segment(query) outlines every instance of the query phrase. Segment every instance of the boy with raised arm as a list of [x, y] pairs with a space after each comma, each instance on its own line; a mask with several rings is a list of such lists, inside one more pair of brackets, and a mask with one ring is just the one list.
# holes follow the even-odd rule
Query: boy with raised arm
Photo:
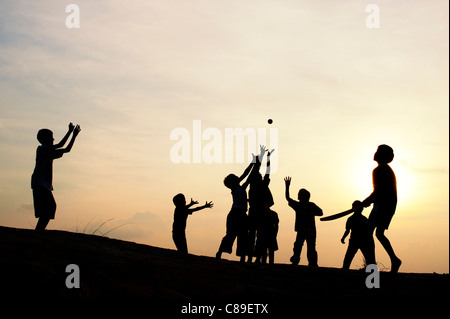
[[[223, 252], [231, 254], [234, 241], [237, 237], [237, 242], [236, 255], [240, 257], [240, 262], [245, 262], [245, 256], [249, 254], [248, 239], [248, 222], [247, 209], [248, 203], [246, 190], [254, 174], [258, 173], [259, 168], [256, 164], [256, 159], [255, 155], [253, 160], [246, 169], [243, 174], [239, 177], [233, 174], [226, 176], [224, 180], [224, 185], [231, 190], [232, 197], [233, 201], [231, 209], [227, 216], [226, 227], [226, 234], [222, 240], [218, 251], [216, 254], [216, 258], [220, 259]], [[240, 184], [250, 173], [250, 175], [245, 182], [241, 186]], [[263, 148], [261, 146], [261, 152], [263, 152]]]
[[273, 197], [269, 187], [270, 179], [270, 160], [271, 154], [276, 150], [272, 149], [272, 151], [267, 150], [267, 161], [265, 177], [262, 180], [260, 176], [260, 194], [258, 200], [260, 206], [261, 212], [257, 226], [257, 237], [255, 249], [255, 255], [256, 259], [255, 262], [260, 262], [265, 263], [269, 255], [269, 264], [274, 264], [274, 253], [278, 248], [277, 239], [279, 219], [277, 213], [270, 208], [274, 205]]
[[255, 246], [256, 239], [263, 226], [263, 222], [266, 205], [269, 207], [273, 205], [273, 199], [268, 186], [270, 182], [270, 156], [268, 153], [268, 160], [269, 166], [267, 166], [266, 173], [263, 179], [260, 173], [260, 170], [262, 159], [266, 150], [264, 146], [260, 146], [260, 156], [254, 156], [253, 161], [255, 164], [250, 175], [249, 180], [250, 184], [248, 197], [249, 197], [248, 221], [249, 239], [249, 251], [248, 262], [251, 262], [253, 257], [258, 257], [257, 242]]
[[296, 214], [295, 229], [297, 233], [296, 239], [293, 250], [293, 256], [289, 259], [293, 265], [298, 265], [300, 261], [300, 257], [303, 244], [306, 240], [307, 246], [307, 253], [308, 265], [312, 267], [317, 267], [318, 258], [316, 248], [316, 235], [315, 216], [322, 216], [323, 214], [322, 209], [318, 207], [315, 203], [310, 202], [310, 193], [305, 189], [300, 189], [298, 193], [298, 202], [290, 198], [289, 189], [291, 181], [291, 177], [285, 177], [285, 182], [286, 190], [285, 195], [290, 207], [293, 208]]
[[[33, 174], [31, 180], [31, 187], [33, 191], [33, 197], [35, 216], [38, 220], [35, 230], [41, 231], [45, 229], [51, 219], [54, 219], [56, 210], [56, 203], [52, 193], [53, 189], [52, 181], [53, 173], [53, 160], [60, 158], [66, 153], [70, 152], [73, 146], [75, 140], [81, 129], [79, 125], [75, 126], [70, 123], [66, 134], [59, 143], [54, 144], [53, 132], [48, 129], [41, 129], [37, 134], [37, 138], [41, 145], [37, 147], [36, 156], [36, 162]], [[63, 148], [71, 133], [73, 133], [72, 137], [66, 148]]]
[[173, 202], [175, 206], [173, 228], [173, 232], [172, 237], [177, 249], [179, 252], [188, 253], [187, 243], [186, 238], [185, 232], [186, 228], [187, 218], [190, 215], [194, 212], [207, 208], [213, 207], [213, 202], [206, 202], [205, 205], [192, 208], [190, 208], [194, 205], [199, 203], [191, 198], [190, 204], [186, 204], [186, 200], [183, 194], [179, 193], [173, 197]]

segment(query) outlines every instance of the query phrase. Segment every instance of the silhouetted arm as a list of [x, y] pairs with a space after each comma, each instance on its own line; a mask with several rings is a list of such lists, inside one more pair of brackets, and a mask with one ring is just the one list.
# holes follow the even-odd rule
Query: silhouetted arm
[[71, 151], [72, 148], [74, 143], [77, 136], [81, 130], [79, 125], [78, 125], [74, 128], [72, 137], [69, 143], [66, 148], [60, 150], [64, 153], [67, 153]]
[[213, 206], [212, 200], [210, 203], [206, 202], [205, 205], [190, 209], [189, 208], [190, 213], [194, 213], [193, 212], [201, 210], [207, 208], [212, 208]]
[[253, 155], [254, 157], [255, 165], [252, 171], [253, 174], [257, 174], [259, 172], [261, 165], [262, 159], [264, 156], [266, 149], [264, 145], [260, 145], [260, 154], [257, 156]]
[[[245, 182], [242, 185], [243, 189], [246, 190], [246, 189], [249, 185], [252, 178], [252, 177], [251, 173], [247, 178]], [[256, 166], [253, 166], [253, 170], [255, 167]]]
[[61, 148], [64, 146], [68, 139], [70, 135], [73, 131], [75, 127], [72, 123], [69, 123], [68, 131], [60, 142], [54, 145], [55, 150], [56, 149]]
[[315, 204], [313, 203], [311, 203], [313, 207], [314, 215], [317, 216], [322, 216], [323, 214], [323, 213], [322, 209]]
[[240, 178], [240, 182], [244, 179], [246, 175], [249, 175], [247, 179], [242, 185], [243, 188], [246, 189], [256, 174], [258, 174], [261, 165], [260, 160], [264, 155], [265, 151], [265, 146], [260, 146], [261, 151], [260, 155], [256, 157], [253, 153], [253, 158], [252, 162], [247, 168], [244, 173]]
[[247, 177], [255, 164], [253, 161], [252, 161], [239, 178], [239, 183]]
[[377, 189], [378, 188], [375, 181], [376, 179], [375, 177], [376, 171], [375, 169], [372, 174], [373, 187], [373, 191], [367, 198], [362, 201], [362, 205], [365, 207], [367, 207], [374, 203], [376, 197]]
[[270, 158], [271, 154], [276, 150], [272, 149], [272, 151], [268, 151], [267, 158], [267, 162], [266, 171], [265, 178], [269, 178], [270, 174]]
[[371, 193], [367, 198], [362, 201], [362, 205], [365, 207], [367, 207], [371, 205], [373, 202], [374, 204], [375, 195], [375, 191]]
[[350, 229], [346, 229], [346, 230], [343, 235], [341, 239], [341, 243], [344, 244], [345, 244], [345, 238], [349, 235], [350, 231]]
[[[252, 153], [253, 157], [252, 161], [245, 170], [243, 174], [239, 177], [239, 183], [247, 177], [250, 173], [251, 171], [253, 174], [254, 170], [254, 166], [260, 165], [258, 167], [258, 171], [261, 164], [258, 158], [262, 156], [261, 155], [260, 153], [259, 157], [255, 155], [253, 154]], [[264, 146], [260, 146], [261, 150], [262, 150]], [[265, 152], [265, 147], [264, 150]]]
[[191, 201], [187, 206], [186, 204], [186, 208], [190, 208], [192, 206], [199, 203], [197, 202], [199, 201], [194, 201], [191, 197]]
[[289, 190], [291, 181], [291, 176], [290, 178], [289, 176], [284, 179], [285, 183], [285, 196], [287, 201], [289, 202], [293, 199], [290, 198]]

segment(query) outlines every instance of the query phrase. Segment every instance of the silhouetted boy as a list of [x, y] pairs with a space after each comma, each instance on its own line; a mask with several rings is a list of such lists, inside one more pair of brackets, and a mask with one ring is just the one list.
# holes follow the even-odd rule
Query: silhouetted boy
[[348, 218], [346, 224], [346, 229], [340, 241], [345, 245], [345, 238], [350, 234], [349, 244], [344, 258], [343, 269], [349, 269], [352, 261], [356, 253], [360, 249], [365, 259], [367, 265], [376, 263], [375, 262], [374, 243], [372, 234], [369, 229], [368, 225], [368, 221], [366, 217], [362, 215], [363, 207], [361, 201], [353, 201], [352, 207], [354, 211], [353, 215]]
[[306, 240], [307, 246], [307, 251], [308, 265], [316, 268], [318, 259], [317, 252], [315, 247], [316, 243], [316, 235], [315, 216], [322, 216], [323, 214], [322, 210], [317, 205], [310, 201], [310, 193], [305, 189], [300, 189], [298, 195], [299, 202], [290, 198], [289, 189], [291, 181], [291, 177], [286, 177], [285, 180], [286, 191], [285, 195], [290, 207], [292, 207], [296, 214], [295, 229], [297, 235], [293, 250], [293, 256], [289, 259], [294, 266], [299, 264], [302, 247]]
[[391, 260], [391, 272], [397, 273], [402, 261], [396, 255], [388, 239], [384, 233], [388, 228], [396, 209], [397, 201], [397, 197], [396, 178], [394, 172], [388, 164], [393, 160], [394, 156], [393, 149], [387, 145], [379, 145], [373, 159], [379, 164], [373, 171], [373, 191], [371, 195], [365, 199], [362, 203], [364, 207], [368, 207], [373, 203], [373, 208], [369, 216], [368, 223], [372, 234], [376, 227], [376, 236], [388, 254]]
[[[61, 141], [58, 144], [54, 145], [53, 131], [46, 129], [41, 129], [37, 134], [37, 138], [41, 145], [37, 147], [36, 156], [36, 162], [33, 174], [31, 180], [31, 187], [33, 191], [33, 198], [35, 214], [35, 218], [39, 218], [35, 230], [44, 230], [51, 219], [54, 219], [56, 210], [56, 203], [52, 193], [53, 189], [52, 181], [53, 173], [53, 160], [62, 157], [64, 153], [68, 153], [71, 150], [75, 140], [80, 131], [79, 125], [75, 126], [70, 122], [68, 131]], [[72, 137], [66, 148], [62, 148], [67, 141], [72, 131], [73, 133]]]
[[174, 216], [173, 229], [172, 237], [177, 249], [179, 252], [188, 253], [187, 243], [186, 238], [185, 231], [186, 229], [187, 217], [193, 213], [193, 212], [201, 210], [205, 208], [209, 208], [213, 207], [213, 202], [206, 202], [205, 205], [194, 208], [190, 208], [199, 202], [191, 200], [190, 204], [186, 205], [186, 200], [183, 194], [180, 193], [173, 197], [173, 202], [175, 206]]
[[222, 240], [218, 251], [216, 254], [216, 258], [220, 259], [223, 252], [231, 254], [233, 244], [237, 236], [237, 244], [236, 255], [241, 257], [240, 258], [241, 263], [245, 261], [245, 257], [248, 253], [248, 217], [246, 213], [247, 211], [247, 196], [246, 189], [249, 184], [249, 179], [248, 177], [241, 187], [240, 183], [251, 171], [255, 164], [252, 162], [246, 169], [243, 174], [239, 177], [233, 174], [226, 176], [224, 180], [224, 185], [231, 190], [233, 200], [232, 207], [227, 217], [226, 226], [226, 234]]
[[272, 195], [269, 188], [270, 178], [270, 156], [271, 152], [268, 152], [267, 161], [266, 172], [263, 179], [259, 171], [262, 159], [266, 150], [264, 146], [260, 146], [260, 156], [254, 156], [253, 160], [255, 164], [249, 177], [250, 184], [249, 195], [249, 208], [248, 212], [249, 234], [249, 253], [248, 262], [251, 262], [253, 256], [257, 256], [255, 242], [256, 237], [259, 236], [258, 233], [263, 226], [264, 228], [263, 222], [265, 211], [271, 207], [274, 204]]

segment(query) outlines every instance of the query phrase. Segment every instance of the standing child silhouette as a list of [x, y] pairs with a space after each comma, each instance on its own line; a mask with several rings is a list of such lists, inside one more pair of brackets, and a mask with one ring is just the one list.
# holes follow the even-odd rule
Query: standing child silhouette
[[233, 201], [231, 209], [227, 216], [226, 225], [226, 235], [223, 237], [216, 256], [217, 259], [221, 259], [223, 252], [231, 254], [234, 242], [237, 238], [236, 256], [240, 256], [240, 262], [245, 262], [245, 256], [249, 255], [248, 238], [248, 217], [246, 213], [248, 208], [248, 202], [246, 190], [250, 182], [251, 177], [250, 175], [242, 185], [240, 183], [252, 172], [251, 174], [255, 174], [256, 161], [252, 161], [245, 170], [243, 174], [239, 177], [234, 174], [227, 175], [224, 180], [224, 185], [231, 190], [232, 198]]
[[[37, 134], [37, 138], [41, 145], [37, 147], [36, 156], [36, 162], [33, 174], [31, 180], [31, 187], [33, 191], [33, 197], [35, 217], [39, 218], [35, 229], [39, 231], [45, 230], [50, 220], [55, 218], [56, 207], [56, 203], [52, 193], [53, 189], [52, 181], [53, 177], [53, 160], [62, 157], [64, 153], [70, 152], [75, 140], [81, 129], [79, 125], [75, 126], [70, 122], [67, 133], [58, 144], [54, 145], [53, 131], [46, 129], [41, 129]], [[73, 132], [72, 138], [66, 148], [63, 147], [72, 132]]]
[[368, 221], [366, 217], [362, 215], [363, 207], [361, 201], [353, 201], [352, 207], [354, 211], [353, 215], [348, 218], [346, 224], [346, 229], [341, 240], [342, 244], [345, 244], [345, 238], [350, 234], [349, 244], [344, 258], [343, 269], [349, 269], [353, 259], [358, 250], [361, 250], [367, 265], [375, 264], [374, 244], [373, 237], [368, 227]]
[[267, 257], [269, 255], [269, 264], [274, 264], [274, 253], [278, 248], [277, 239], [279, 219], [277, 213], [270, 208], [274, 205], [274, 200], [269, 187], [270, 179], [270, 160], [271, 154], [276, 150], [272, 149], [272, 151], [267, 150], [267, 164], [265, 177], [261, 181], [260, 194], [258, 200], [261, 206], [260, 219], [257, 228], [257, 237], [255, 249], [255, 255], [256, 259], [255, 262], [259, 262], [266, 263]]
[[248, 214], [248, 236], [249, 234], [248, 245], [249, 254], [248, 257], [248, 262], [252, 262], [254, 256], [258, 257], [258, 253], [257, 249], [258, 243], [254, 241], [261, 236], [260, 232], [263, 226], [263, 222], [266, 209], [273, 205], [273, 198], [269, 188], [270, 178], [270, 152], [268, 152], [267, 159], [267, 163], [268, 163], [264, 177], [262, 177], [259, 171], [261, 166], [262, 159], [266, 150], [265, 146], [261, 145], [260, 148], [260, 152], [259, 156], [254, 156], [253, 161], [255, 164], [249, 177], [250, 187], [248, 194], [248, 201], [249, 205]]
[[213, 202], [206, 202], [205, 205], [194, 208], [190, 208], [194, 205], [199, 203], [191, 199], [190, 204], [186, 204], [186, 200], [184, 195], [180, 193], [174, 196], [173, 201], [175, 206], [173, 228], [173, 232], [172, 237], [177, 249], [179, 252], [188, 253], [187, 243], [186, 238], [185, 231], [186, 229], [187, 217], [193, 213], [193, 212], [201, 210], [205, 208], [209, 208], [213, 207]]
[[289, 259], [294, 266], [299, 264], [303, 244], [306, 240], [307, 246], [307, 253], [308, 265], [312, 267], [317, 267], [318, 258], [316, 248], [316, 235], [315, 216], [323, 216], [323, 211], [316, 204], [310, 201], [310, 193], [305, 189], [299, 189], [298, 196], [299, 202], [290, 198], [289, 191], [291, 181], [291, 177], [285, 177], [285, 182], [286, 190], [285, 195], [290, 207], [293, 208], [296, 214], [295, 226], [295, 230], [297, 233], [296, 239], [293, 250], [293, 256]]
[[379, 164], [373, 171], [373, 192], [362, 202], [363, 206], [367, 207], [373, 204], [373, 208], [368, 219], [368, 225], [372, 234], [376, 227], [375, 235], [388, 254], [391, 260], [391, 273], [397, 273], [402, 262], [396, 255], [389, 240], [384, 233], [388, 228], [396, 209], [397, 201], [397, 197], [396, 178], [394, 172], [388, 164], [393, 160], [394, 154], [393, 150], [390, 146], [382, 144], [378, 147], [373, 159]]

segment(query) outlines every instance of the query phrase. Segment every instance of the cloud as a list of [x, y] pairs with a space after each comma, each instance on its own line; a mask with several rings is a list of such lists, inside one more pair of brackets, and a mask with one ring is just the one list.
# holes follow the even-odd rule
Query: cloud
[[420, 168], [412, 168], [412, 171], [416, 172], [414, 173], [425, 174], [435, 174], [439, 175], [443, 174], [448, 175], [449, 173], [448, 169], [440, 168], [431, 168], [424, 167]]
[[140, 212], [136, 213], [130, 218], [121, 221], [122, 223], [129, 224], [150, 225], [159, 225], [162, 223], [162, 219], [156, 214], [155, 214], [148, 211], [146, 212]]
[[400, 163], [406, 167], [412, 172], [417, 174], [432, 175], [443, 175], [441, 174], [447, 175], [449, 174], [449, 170], [447, 168], [435, 166], [423, 166], [415, 165], [409, 161], [403, 159], [399, 161], [401, 162]]
[[33, 210], [34, 209], [33, 204], [28, 203], [26, 204], [21, 204], [18, 209], [18, 211], [23, 212], [23, 211], [28, 212]]

